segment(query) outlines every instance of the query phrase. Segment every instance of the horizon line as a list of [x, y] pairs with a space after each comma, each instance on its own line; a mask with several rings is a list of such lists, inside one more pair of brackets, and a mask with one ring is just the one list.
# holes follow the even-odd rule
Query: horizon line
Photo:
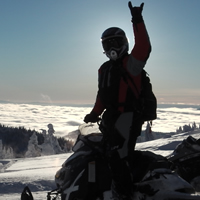
[[[15, 104], [25, 104], [42, 105], [49, 105], [47, 106], [51, 105], [66, 106], [74, 106], [72, 107], [76, 106], [78, 107], [82, 106], [86, 107], [90, 107], [94, 106], [94, 103], [67, 103], [51, 102], [40, 101], [36, 102], [36, 101], [31, 102], [23, 101], [25, 102], [19, 101], [0, 100], [0, 103], [10, 104], [8, 103]], [[182, 103], [178, 102], [180, 103], [172, 102], [159, 102], [161, 103], [157, 103], [157, 105], [173, 105], [184, 106], [188, 105], [193, 106], [200, 106], [200, 104], [188, 103]]]

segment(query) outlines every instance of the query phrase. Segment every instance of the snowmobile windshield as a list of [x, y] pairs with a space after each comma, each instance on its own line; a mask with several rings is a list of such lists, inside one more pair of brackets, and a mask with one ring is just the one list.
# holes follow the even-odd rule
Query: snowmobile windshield
[[99, 149], [98, 145], [99, 146], [103, 137], [102, 133], [100, 131], [98, 126], [94, 124], [83, 124], [79, 126], [79, 130], [80, 134], [79, 134], [77, 139], [72, 149], [75, 152], [84, 150], [85, 151], [90, 151], [92, 149]]
[[100, 133], [99, 126], [97, 124], [91, 123], [86, 123], [88, 124], [85, 123], [81, 125], [80, 125], [78, 129], [81, 135], [88, 135], [92, 133]]

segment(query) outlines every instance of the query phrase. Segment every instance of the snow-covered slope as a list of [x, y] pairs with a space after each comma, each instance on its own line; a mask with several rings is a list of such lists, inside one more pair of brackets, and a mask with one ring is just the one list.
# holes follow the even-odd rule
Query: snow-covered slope
[[144, 151], [149, 150], [147, 151], [151, 151], [154, 153], [159, 154], [165, 156], [167, 156], [172, 153], [176, 146], [180, 143], [190, 135], [195, 138], [197, 139], [200, 138], [200, 130], [194, 130], [196, 131], [186, 132], [187, 133], [174, 134], [167, 138], [162, 138], [150, 141], [139, 143], [137, 143], [136, 148], [136, 149]]

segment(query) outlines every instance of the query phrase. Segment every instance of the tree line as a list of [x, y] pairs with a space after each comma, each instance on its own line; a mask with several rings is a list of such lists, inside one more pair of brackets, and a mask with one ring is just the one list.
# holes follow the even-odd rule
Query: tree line
[[[28, 148], [28, 143], [30, 139], [34, 132], [37, 136], [38, 144], [39, 145], [43, 144], [45, 139], [43, 133], [38, 132], [38, 131], [27, 129], [23, 127], [11, 127], [0, 124], [0, 139], [2, 142], [2, 148], [8, 149], [6, 148], [11, 147], [17, 158], [18, 156], [22, 158], [25, 154]], [[69, 150], [69, 152], [73, 145], [73, 142], [62, 137], [58, 137], [57, 139], [59, 144], [62, 150], [63, 148], [67, 146]]]

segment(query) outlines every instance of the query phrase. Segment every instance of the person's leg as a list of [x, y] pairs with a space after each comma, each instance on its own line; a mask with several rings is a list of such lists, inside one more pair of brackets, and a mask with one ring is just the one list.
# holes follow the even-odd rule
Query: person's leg
[[111, 145], [111, 149], [109, 157], [109, 166], [110, 166], [113, 178], [112, 186], [112, 190], [114, 198], [117, 199], [123, 198], [124, 199], [130, 199], [131, 193], [131, 182], [132, 182], [130, 170], [127, 158], [128, 158], [128, 151], [130, 135], [130, 128], [132, 124], [133, 114], [131, 113], [125, 113], [120, 115], [115, 124], [115, 130], [112, 134], [111, 141], [110, 140]]

